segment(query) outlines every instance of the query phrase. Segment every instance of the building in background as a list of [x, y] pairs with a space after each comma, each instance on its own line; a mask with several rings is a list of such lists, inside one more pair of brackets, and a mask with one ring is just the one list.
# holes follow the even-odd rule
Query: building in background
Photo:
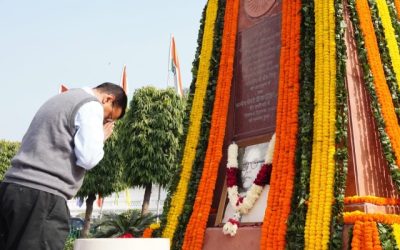
[[[144, 193], [144, 189], [140, 188], [132, 188], [116, 193], [108, 197], [104, 197], [102, 201], [96, 200], [93, 206], [92, 218], [99, 218], [102, 214], [109, 213], [120, 213], [130, 209], [137, 209], [141, 210], [142, 206]], [[163, 204], [167, 194], [166, 190], [162, 189], [155, 185], [152, 190], [152, 193], [150, 198], [149, 211], [154, 214], [157, 214], [157, 208], [158, 210], [158, 214], [162, 213]], [[67, 204], [70, 211], [71, 217], [84, 217], [86, 206], [85, 201], [80, 201], [77, 197], [68, 201]]]

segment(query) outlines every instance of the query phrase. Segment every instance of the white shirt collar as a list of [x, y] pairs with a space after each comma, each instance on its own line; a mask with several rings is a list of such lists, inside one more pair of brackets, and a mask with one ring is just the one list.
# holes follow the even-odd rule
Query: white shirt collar
[[83, 87], [82, 89], [87, 92], [87, 93], [92, 95], [95, 96], [95, 94], [92, 88], [88, 87]]

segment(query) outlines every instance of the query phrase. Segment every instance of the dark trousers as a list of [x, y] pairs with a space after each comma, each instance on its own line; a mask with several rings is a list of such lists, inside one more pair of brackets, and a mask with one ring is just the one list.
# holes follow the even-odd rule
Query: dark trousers
[[4, 183], [0, 183], [0, 250], [63, 250], [66, 238], [69, 232], [69, 211], [65, 199], [59, 196], [38, 190], [15, 184]]

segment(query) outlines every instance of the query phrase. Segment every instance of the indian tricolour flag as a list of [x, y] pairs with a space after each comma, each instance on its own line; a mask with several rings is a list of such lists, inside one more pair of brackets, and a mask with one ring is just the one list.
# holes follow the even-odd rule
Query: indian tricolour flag
[[177, 50], [176, 49], [176, 45], [175, 40], [173, 35], [172, 34], [171, 39], [170, 55], [171, 61], [171, 71], [173, 72], [174, 76], [175, 89], [180, 96], [183, 96], [183, 92], [181, 76], [180, 68]]

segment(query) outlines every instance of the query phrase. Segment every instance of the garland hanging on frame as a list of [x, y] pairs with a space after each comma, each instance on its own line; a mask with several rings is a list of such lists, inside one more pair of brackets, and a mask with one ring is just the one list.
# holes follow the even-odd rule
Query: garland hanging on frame
[[223, 233], [233, 236], [236, 234], [241, 216], [248, 213], [253, 207], [260, 195], [265, 185], [269, 183], [272, 170], [272, 164], [275, 142], [275, 133], [271, 139], [268, 146], [264, 163], [260, 168], [256, 177], [251, 186], [244, 196], [239, 195], [237, 183], [238, 170], [238, 148], [237, 144], [233, 143], [228, 147], [227, 178], [227, 184], [228, 196], [231, 206], [234, 208], [235, 212], [232, 218], [230, 218], [223, 228]]

